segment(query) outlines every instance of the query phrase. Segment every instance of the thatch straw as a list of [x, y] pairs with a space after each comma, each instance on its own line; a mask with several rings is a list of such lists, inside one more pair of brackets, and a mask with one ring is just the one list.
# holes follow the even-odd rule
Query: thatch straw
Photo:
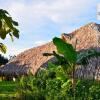
[[[46, 57], [42, 55], [43, 53], [47, 52], [51, 53], [50, 52], [57, 50], [56, 49], [52, 42], [51, 42], [49, 43], [48, 43], [44, 45], [34, 48], [27, 50], [20, 54], [14, 59], [7, 64], [1, 68], [0, 69], [0, 74], [3, 75], [21, 75], [26, 74], [26, 75], [31, 71], [32, 74], [35, 74], [39, 68], [43, 66], [47, 66], [47, 61], [51, 59], [53, 57]], [[86, 50], [86, 49], [95, 48], [95, 49], [100, 51], [100, 25], [95, 23], [90, 23], [80, 28], [69, 34], [62, 34], [62, 39], [70, 43], [71, 43], [74, 47], [77, 39], [77, 43], [76, 47], [77, 51]], [[87, 77], [91, 78], [94, 77], [98, 78], [99, 77], [100, 79], [100, 74], [99, 76], [100, 70], [100, 66], [99, 68], [100, 63], [100, 59], [96, 60], [98, 59], [92, 59], [89, 64], [88, 66], [84, 67], [81, 66], [76, 72], [76, 76], [78, 77], [82, 76], [80, 77]], [[98, 63], [98, 66], [96, 66], [96, 63]], [[93, 76], [94, 74], [95, 71], [95, 76]]]
[[26, 75], [30, 73], [31, 72], [33, 74], [35, 74], [40, 67], [41, 65], [41, 67], [43, 66], [47, 66], [47, 63], [44, 63], [49, 60], [51, 60], [49, 59], [53, 57], [51, 56], [52, 57], [47, 57], [43, 56], [43, 53], [48, 52], [48, 53], [53, 51], [54, 49], [55, 51], [55, 47], [51, 41], [50, 43], [48, 43], [44, 45], [37, 47], [27, 50], [20, 54], [15, 58], [7, 64], [6, 65], [1, 67], [0, 70], [0, 75], [4, 75], [5, 76], [10, 75], [14, 76], [21, 75]]

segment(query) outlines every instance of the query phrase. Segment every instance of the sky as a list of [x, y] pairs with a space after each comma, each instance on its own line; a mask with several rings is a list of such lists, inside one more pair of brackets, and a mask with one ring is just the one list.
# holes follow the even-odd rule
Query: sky
[[43, 44], [48, 42], [52, 40], [52, 38], [56, 36], [58, 37], [63, 33], [69, 33], [78, 28], [88, 23], [93, 22], [100, 23], [100, 20], [97, 19], [97, 6], [100, 1], [98, 0], [0, 0], [0, 9], [4, 9], [8, 11], [14, 20], [15, 20], [19, 23], [19, 27], [18, 28], [20, 32], [20, 38], [18, 39], [15, 38], [13, 43], [10, 39], [9, 36], [4, 40], [1, 42], [5, 43], [8, 49], [7, 50], [7, 54], [6, 52], [5, 56], [9, 57], [9, 55], [14, 56], [12, 55], [16, 55], [23, 51]]

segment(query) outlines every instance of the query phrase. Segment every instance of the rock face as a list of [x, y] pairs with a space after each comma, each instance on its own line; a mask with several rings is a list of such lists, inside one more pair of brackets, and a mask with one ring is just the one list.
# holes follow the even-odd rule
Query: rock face
[[[56, 47], [54, 46], [52, 42], [51, 42], [44, 45], [27, 50], [20, 54], [14, 59], [7, 64], [1, 68], [0, 69], [0, 74], [3, 75], [15, 75], [13, 76], [21, 75], [25, 74], [26, 76], [29, 72], [29, 71], [33, 74], [35, 74], [39, 68], [43, 66], [47, 66], [47, 62], [50, 60], [55, 60], [50, 58], [54, 58], [52, 57], [45, 57], [44, 58], [43, 53], [48, 52], [56, 51]], [[95, 23], [90, 23], [78, 29], [71, 33], [67, 34], [62, 34], [61, 37], [64, 40], [70, 43], [74, 46], [75, 46], [77, 51], [79, 51], [94, 48], [97, 50], [100, 50], [100, 25]], [[99, 78], [100, 76], [100, 59], [94, 58], [95, 59], [91, 59], [89, 65], [84, 67], [82, 66], [78, 67], [80, 68], [76, 71], [76, 76], [79, 77], [95, 78]], [[77, 40], [77, 44], [76, 46], [76, 42]]]

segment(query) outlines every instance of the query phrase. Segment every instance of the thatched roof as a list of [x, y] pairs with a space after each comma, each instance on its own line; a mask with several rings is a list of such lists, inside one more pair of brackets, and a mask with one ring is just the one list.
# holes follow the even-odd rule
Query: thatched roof
[[72, 44], [73, 44], [73, 47], [76, 43], [76, 39], [77, 41], [76, 49], [78, 50], [78, 51], [83, 49], [87, 49], [96, 47], [100, 47], [100, 25], [95, 23], [90, 23], [80, 28], [69, 34], [63, 34], [62, 37], [64, 40]]
[[[27, 50], [20, 54], [15, 58], [7, 64], [1, 68], [0, 69], [0, 74], [3, 75], [19, 75], [26, 74], [26, 76], [29, 72], [30, 71], [34, 74], [36, 73], [38, 69], [42, 66], [47, 66], [47, 61], [51, 59], [53, 57], [44, 57], [42, 54], [46, 52], [51, 52], [56, 50], [56, 49], [52, 42], [51, 42], [49, 43], [48, 43], [44, 45]], [[62, 39], [72, 44], [73, 44], [74, 47], [75, 44], [77, 39], [77, 43], [76, 48], [78, 51], [86, 49], [95, 48], [98, 50], [99, 50], [100, 44], [100, 25], [95, 23], [90, 23], [78, 29], [71, 33], [67, 34], [63, 34], [61, 35]], [[91, 72], [93, 75], [94, 71], [97, 75], [96, 76], [100, 75], [98, 74], [100, 73], [99, 69], [100, 71], [99, 64], [99, 60], [94, 60], [96, 61], [92, 61], [92, 63], [90, 63], [87, 67], [82, 69], [81, 67], [76, 73], [78, 73], [77, 76], [79, 75], [80, 76], [84, 76], [84, 70], [86, 74], [85, 75], [89, 74], [91, 78]], [[98, 67], [94, 67], [97, 62], [98, 62]], [[52, 60], [54, 60], [53, 58]], [[80, 70], [81, 69], [83, 70]]]
[[[85, 50], [92, 49], [96, 49], [94, 50], [100, 51], [100, 24], [92, 23], [90, 23], [80, 28], [69, 34], [63, 34], [62, 37], [64, 40], [72, 44], [73, 44], [74, 47], [76, 45], [76, 50], [78, 51], [82, 51], [83, 52]], [[100, 58], [92, 58], [89, 62], [88, 66], [80, 66], [78, 70], [76, 72], [76, 77], [87, 78], [97, 79], [100, 80]], [[76, 40], [77, 40], [77, 46], [76, 44]]]
[[46, 62], [52, 58], [52, 56], [50, 57], [45, 57], [44, 58], [43, 53], [48, 52], [49, 54], [49, 52], [53, 53], [51, 52], [56, 49], [52, 42], [48, 43], [44, 45], [33, 48], [30, 49], [23, 52], [13, 59], [8, 63], [4, 66], [3, 65], [0, 69], [0, 74], [5, 76], [10, 75], [15, 75], [13, 76], [21, 75], [25, 75], [29, 74], [29, 72], [33, 74], [35, 74], [39, 68], [43, 66], [43, 65], [47, 66], [47, 63], [44, 62]]

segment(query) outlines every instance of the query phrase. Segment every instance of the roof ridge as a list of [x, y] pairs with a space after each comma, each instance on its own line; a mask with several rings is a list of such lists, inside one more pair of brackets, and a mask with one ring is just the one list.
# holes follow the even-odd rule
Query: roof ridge
[[76, 29], [73, 31], [69, 33], [63, 33], [62, 32], [61, 37], [66, 35], [66, 36], [70, 37], [71, 35], [75, 35], [77, 32], [78, 31], [82, 29], [83, 28], [89, 27], [96, 31], [99, 31], [100, 33], [100, 24], [98, 24], [94, 22], [91, 22], [87, 24], [82, 26], [77, 29]]

